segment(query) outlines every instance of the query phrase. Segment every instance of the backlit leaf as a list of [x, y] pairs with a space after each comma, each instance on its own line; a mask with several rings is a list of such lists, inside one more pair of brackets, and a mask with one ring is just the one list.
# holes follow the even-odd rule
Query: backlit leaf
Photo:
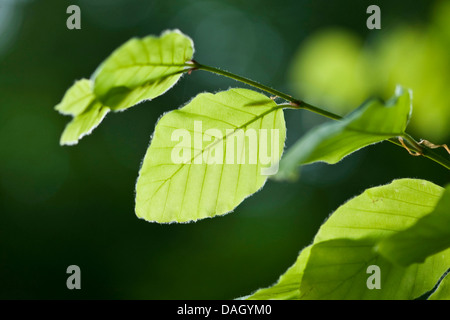
[[251, 295], [239, 298], [243, 300], [292, 300], [300, 298], [300, 287], [305, 267], [309, 257], [311, 246], [310, 246], [303, 249], [299, 255], [296, 261], [279, 279], [273, 286], [266, 288], [260, 289]]
[[411, 111], [411, 93], [398, 86], [395, 96], [385, 103], [377, 99], [370, 100], [354, 111], [339, 121], [328, 122], [313, 129], [298, 141], [287, 151], [280, 164], [280, 170], [274, 178], [281, 179], [294, 179], [297, 175], [297, 166], [319, 161], [334, 164], [350, 154], [365, 146], [391, 138], [403, 135], [409, 119]]
[[378, 249], [380, 253], [390, 260], [405, 266], [415, 263], [422, 262], [429, 256], [446, 249], [450, 247], [450, 184], [446, 189], [433, 211], [420, 219], [411, 227], [401, 232], [395, 234], [385, 239], [379, 244]]
[[94, 92], [98, 99], [115, 110], [123, 110], [143, 101], [152, 99], [164, 93], [174, 85], [180, 78], [183, 72], [190, 68], [189, 63], [192, 59], [194, 50], [192, 40], [178, 30], [164, 31], [160, 37], [150, 36], [141, 39], [135, 38], [128, 41], [113, 52], [98, 68], [92, 78], [94, 82]]
[[[378, 242], [406, 229], [433, 210], [443, 192], [442, 188], [427, 181], [414, 179], [401, 179], [384, 186], [368, 189], [362, 194], [349, 201], [337, 209], [321, 227], [311, 246], [302, 251], [295, 265], [291, 267], [274, 287], [255, 292], [262, 298], [284, 298], [279, 290], [288, 287], [289, 299], [415, 299], [430, 291], [450, 266], [450, 249], [428, 257], [423, 264], [414, 264], [405, 268], [392, 263], [373, 249]], [[369, 288], [367, 281], [372, 274], [371, 265], [380, 269], [380, 289]], [[297, 286], [298, 290], [290, 289]], [[307, 250], [307, 254], [302, 253]]]
[[60, 142], [61, 145], [74, 145], [84, 136], [90, 134], [94, 128], [98, 126], [99, 124], [110, 110], [109, 108], [101, 104], [96, 98], [92, 91], [92, 85], [91, 80], [83, 79], [76, 82], [72, 87], [68, 89], [62, 100], [55, 108], [57, 110], [61, 113], [67, 115], [72, 115], [74, 118], [66, 126], [61, 137]]
[[441, 282], [436, 290], [428, 299], [431, 300], [450, 300], [450, 276], [448, 272], [447, 274]]
[[143, 161], [136, 187], [136, 214], [147, 221], [166, 222], [185, 222], [224, 214], [232, 210], [247, 197], [260, 189], [266, 181], [270, 163], [277, 163], [283, 151], [285, 136], [285, 123], [282, 109], [274, 101], [259, 93], [245, 89], [232, 89], [215, 94], [205, 93], [200, 94], [182, 108], [165, 114], [158, 122], [149, 148]]

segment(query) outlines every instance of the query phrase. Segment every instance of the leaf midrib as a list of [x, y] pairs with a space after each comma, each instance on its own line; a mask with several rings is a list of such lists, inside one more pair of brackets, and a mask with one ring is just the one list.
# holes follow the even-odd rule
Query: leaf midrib
[[[199, 153], [191, 158], [190, 163], [186, 163], [186, 162], [179, 164], [179, 168], [169, 177], [163, 180], [163, 181], [154, 192], [151, 198], [150, 198], [146, 201], [150, 202], [159, 191], [164, 185], [167, 181], [171, 180], [186, 164], [192, 164], [192, 162], [200, 155], [204, 156], [203, 155], [204, 152], [221, 141], [225, 141], [229, 136], [233, 135], [236, 131], [244, 128], [261, 118], [262, 118], [267, 115], [274, 111], [276, 111], [283, 108], [283, 106], [278, 106], [277, 104], [277, 106], [270, 109], [264, 112], [240, 126], [235, 128], [233, 131], [224, 137], [220, 139], [217, 139], [212, 143], [207, 146]], [[208, 165], [205, 166], [208, 167]]]

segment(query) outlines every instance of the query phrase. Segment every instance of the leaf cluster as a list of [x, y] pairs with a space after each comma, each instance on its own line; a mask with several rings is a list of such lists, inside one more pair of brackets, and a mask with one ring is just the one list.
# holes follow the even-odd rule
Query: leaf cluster
[[[412, 114], [412, 92], [399, 86], [391, 99], [386, 102], [376, 99], [369, 100], [340, 120], [327, 122], [313, 129], [301, 138], [282, 157], [286, 134], [283, 108], [307, 109], [329, 117], [327, 111], [311, 106], [282, 93], [276, 94], [286, 102], [278, 103], [263, 93], [247, 89], [235, 88], [213, 94], [201, 93], [179, 109], [164, 114], [157, 123], [151, 142], [141, 166], [136, 186], [136, 213], [139, 218], [158, 223], [181, 223], [222, 215], [233, 210], [247, 197], [261, 189], [269, 176], [281, 180], [298, 178], [298, 168], [302, 165], [322, 161], [333, 165], [361, 148], [387, 140], [395, 142], [397, 138], [410, 153], [423, 154], [448, 168], [448, 158], [436, 156], [405, 132]], [[432, 299], [448, 299], [450, 290], [448, 276], [440, 282], [450, 265], [450, 186], [444, 188], [427, 181], [416, 179], [400, 179], [386, 185], [369, 189], [338, 208], [321, 227], [311, 245], [301, 251], [294, 265], [271, 287], [259, 290], [244, 299], [413, 299], [429, 294]], [[82, 137], [91, 133], [109, 112], [123, 111], [143, 101], [154, 99], [169, 90], [185, 73], [200, 70], [212, 72], [252, 85], [269, 93], [278, 92], [255, 82], [222, 70], [202, 65], [193, 60], [194, 47], [191, 39], [176, 29], [154, 36], [131, 39], [116, 50], [99, 66], [90, 79], [80, 79], [69, 89], [55, 109], [74, 118], [65, 128], [60, 141], [62, 145], [76, 144]], [[370, 290], [366, 284], [367, 268], [376, 264], [382, 271], [381, 290]], [[256, 150], [237, 141], [253, 138], [257, 143]], [[269, 138], [267, 143], [267, 132], [277, 132]], [[182, 161], [173, 161], [175, 155]], [[254, 135], [246, 135], [251, 129]], [[266, 160], [269, 155], [270, 167]]]

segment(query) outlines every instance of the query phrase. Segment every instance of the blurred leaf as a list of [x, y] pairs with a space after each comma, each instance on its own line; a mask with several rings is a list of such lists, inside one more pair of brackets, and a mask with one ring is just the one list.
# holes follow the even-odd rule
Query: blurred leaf
[[142, 39], [133, 38], [114, 51], [96, 70], [92, 78], [94, 82], [94, 91], [98, 99], [115, 111], [125, 109], [145, 100], [149, 100], [163, 94], [175, 84], [189, 67], [188, 61], [192, 60], [194, 50], [192, 40], [177, 30], [163, 32], [160, 37], [149, 36]]
[[312, 104], [330, 109], [340, 114], [346, 113], [358, 105], [372, 93], [376, 80], [369, 77], [370, 64], [363, 50], [363, 41], [355, 34], [344, 29], [335, 28], [326, 30], [322, 30], [312, 35], [302, 43], [292, 62], [292, 67], [290, 71], [290, 80], [299, 97]]
[[[283, 111], [274, 101], [259, 93], [245, 89], [231, 89], [216, 94], [204, 93], [198, 95], [184, 107], [164, 115], [157, 124], [151, 144], [143, 161], [136, 187], [136, 212], [138, 216], [149, 221], [164, 222], [184, 222], [224, 214], [234, 209], [241, 201], [261, 188], [268, 177], [261, 174], [265, 164], [261, 157], [263, 142], [261, 129], [274, 129], [278, 134], [267, 134], [268, 149], [266, 155], [274, 157], [275, 164], [279, 159], [283, 151], [285, 136], [285, 125]], [[257, 146], [242, 144], [243, 151], [234, 152], [240, 136], [245, 139], [244, 132], [254, 129]], [[229, 149], [228, 144], [234, 141], [233, 149]], [[229, 160], [232, 153], [239, 156]], [[174, 161], [174, 154], [182, 159]], [[204, 144], [202, 139], [213, 142]], [[254, 105], [257, 100], [260, 104]]]
[[432, 23], [433, 23], [432, 27], [433, 27], [432, 31], [437, 32], [444, 41], [448, 49], [450, 46], [450, 25], [448, 22], [450, 15], [450, 1], [436, 1], [434, 5], [433, 12]]
[[321, 161], [333, 164], [339, 161], [346, 156], [368, 145], [394, 137], [403, 135], [408, 122], [412, 107], [411, 94], [398, 87], [395, 96], [385, 104], [377, 99], [368, 101], [359, 108], [345, 117], [340, 121], [329, 122], [314, 128], [292, 146], [280, 162], [280, 170], [275, 177], [277, 179], [292, 179], [296, 177], [297, 173], [297, 167], [302, 164], [306, 164], [314, 162]]
[[90, 134], [94, 128], [98, 126], [99, 124], [110, 110], [109, 108], [101, 104], [96, 98], [92, 91], [92, 84], [90, 80], [83, 79], [76, 82], [72, 87], [68, 89], [61, 102], [54, 108], [61, 113], [67, 115], [71, 115], [75, 118], [68, 124], [67, 124], [60, 139], [60, 145], [74, 145], [84, 136]]
[[442, 39], [438, 38], [438, 34], [422, 29], [404, 26], [395, 29], [381, 40], [373, 50], [376, 59], [373, 67], [379, 75], [378, 87], [377, 91], [384, 96], [390, 93], [392, 89], [399, 83], [411, 89], [414, 93], [414, 115], [411, 120], [410, 128], [418, 134], [433, 140], [440, 141], [448, 135], [448, 128], [450, 124], [450, 104], [446, 95], [449, 84], [450, 62], [448, 50], [443, 44]]
[[411, 227], [401, 232], [395, 234], [383, 240], [378, 246], [378, 251], [384, 256], [390, 260], [403, 266], [407, 266], [413, 263], [421, 263], [429, 256], [446, 249], [450, 247], [450, 184], [445, 190], [442, 196], [433, 211], [420, 219]]
[[[427, 181], [415, 179], [400, 179], [387, 185], [368, 189], [362, 194], [349, 201], [337, 209], [321, 227], [307, 253], [301, 253], [295, 265], [289, 269], [287, 274], [274, 287], [255, 292], [262, 297], [284, 298], [279, 289], [287, 288], [288, 298], [305, 299], [415, 299], [431, 290], [450, 265], [450, 250], [431, 256], [422, 264], [415, 264], [405, 268], [391, 263], [374, 250], [376, 243], [413, 225], [417, 220], [426, 215], [433, 209], [443, 192], [442, 188]], [[373, 265], [378, 266], [380, 270], [381, 290], [369, 289], [366, 283], [371, 274], [366, 270]], [[300, 291], [291, 288], [299, 287]]]
[[428, 299], [429, 300], [450, 300], [450, 276], [448, 272], [447, 274], [441, 282], [436, 290]]
[[384, 98], [389, 96], [394, 88], [399, 84], [414, 91], [414, 114], [410, 125], [413, 135], [420, 135], [441, 144], [449, 136], [450, 116], [450, 102], [446, 95], [450, 81], [450, 57], [449, 53], [450, 43], [449, 31], [450, 7], [448, 1], [436, 1], [430, 21], [427, 25], [409, 24], [399, 25], [386, 32], [372, 34], [364, 39], [359, 37], [356, 33], [339, 29], [321, 30], [302, 43], [292, 63], [291, 74], [291, 82], [297, 94], [309, 103], [323, 107], [342, 115], [350, 110], [369, 95], [378, 95]]

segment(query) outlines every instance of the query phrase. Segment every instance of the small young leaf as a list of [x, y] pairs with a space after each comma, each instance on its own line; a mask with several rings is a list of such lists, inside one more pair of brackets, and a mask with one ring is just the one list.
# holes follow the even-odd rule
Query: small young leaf
[[285, 138], [285, 123], [282, 109], [274, 101], [259, 93], [245, 89], [232, 89], [215, 94], [204, 93], [197, 96], [181, 109], [170, 112], [162, 117], [157, 124], [151, 144], [143, 161], [136, 187], [136, 215], [146, 220], [163, 223], [172, 222], [185, 222], [224, 214], [234, 209], [239, 203], [262, 187], [267, 178], [264, 172], [265, 166], [270, 167], [270, 163], [277, 163], [282, 154]]
[[94, 128], [98, 126], [99, 124], [110, 110], [109, 108], [101, 104], [96, 98], [92, 91], [92, 84], [90, 80], [83, 79], [76, 82], [72, 87], [68, 89], [62, 100], [55, 108], [57, 110], [61, 113], [67, 115], [71, 115], [75, 118], [71, 122], [67, 124], [61, 137], [60, 142], [61, 145], [74, 145], [84, 136], [90, 134]]
[[164, 93], [178, 81], [183, 73], [189, 69], [189, 63], [192, 59], [194, 50], [192, 40], [178, 30], [164, 31], [160, 37], [148, 36], [141, 39], [134, 38], [128, 41], [113, 52], [96, 70], [92, 78], [94, 82], [94, 92], [100, 101], [114, 110], [123, 110], [145, 100], [153, 99]]
[[300, 165], [314, 162], [321, 161], [333, 164], [339, 161], [348, 155], [368, 145], [394, 137], [403, 135], [409, 119], [411, 111], [411, 92], [404, 92], [402, 88], [398, 86], [395, 96], [389, 100], [386, 104], [376, 99], [368, 101], [340, 121], [328, 122], [318, 127], [314, 128], [292, 146], [280, 162], [280, 170], [274, 178], [279, 179], [295, 179], [298, 173], [296, 168]]
[[407, 266], [413, 263], [421, 263], [429, 256], [446, 249], [450, 247], [450, 186], [449, 184], [433, 211], [420, 219], [411, 227], [401, 232], [395, 234], [385, 239], [378, 245], [378, 249], [381, 254], [390, 260], [403, 266]]
[[61, 114], [68, 115], [76, 116], [84, 112], [95, 98], [92, 91], [92, 83], [87, 79], [82, 79], [77, 81], [76, 81], [74, 85], [67, 90], [62, 100], [59, 104], [55, 106], [55, 110], [59, 111]]
[[[290, 268], [286, 277], [282, 276], [279, 283], [271, 288], [263, 289], [261, 298], [272, 296], [276, 299], [284, 296], [278, 292], [283, 288], [298, 286], [299, 290], [289, 290], [289, 299], [414, 299], [431, 290], [450, 265], [450, 249], [428, 257], [424, 263], [412, 265], [406, 268], [395, 265], [374, 250], [375, 245], [381, 240], [408, 228], [434, 208], [444, 189], [427, 181], [414, 179], [394, 180], [391, 184], [366, 190], [363, 194], [349, 201], [336, 210], [321, 227], [312, 244], [307, 249], [307, 254], [301, 253], [294, 267]], [[368, 271], [371, 266], [379, 267], [381, 289], [369, 288], [368, 280], [371, 275]]]

